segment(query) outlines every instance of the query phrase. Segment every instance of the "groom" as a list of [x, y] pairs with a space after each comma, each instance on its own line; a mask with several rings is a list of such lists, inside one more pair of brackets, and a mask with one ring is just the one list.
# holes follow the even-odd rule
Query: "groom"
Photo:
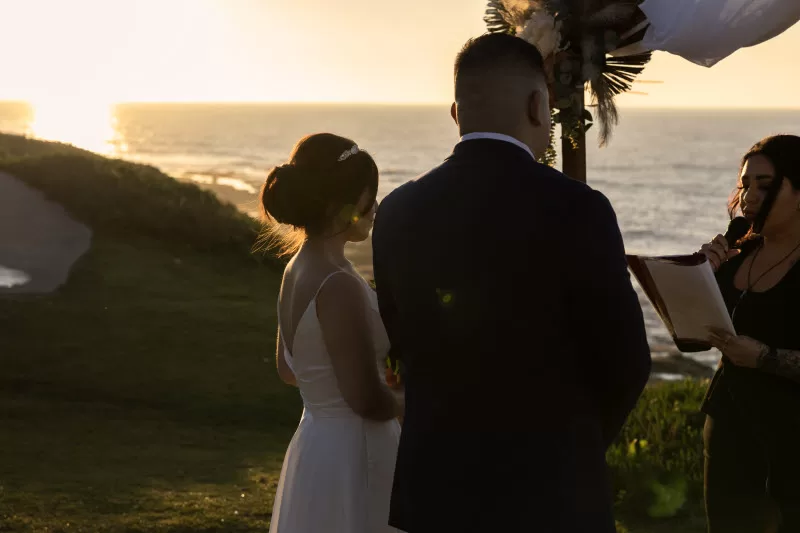
[[615, 529], [605, 455], [648, 380], [650, 359], [641, 310], [628, 275], [621, 236], [612, 207], [602, 194], [535, 161], [548, 146], [550, 126], [549, 99], [542, 58], [535, 47], [510, 35], [492, 34], [469, 41], [456, 59], [453, 116], [463, 137], [444, 163], [390, 194], [379, 207], [373, 235], [375, 277], [381, 312], [395, 353], [405, 366], [406, 410], [395, 475], [389, 524], [408, 532], [517, 532], [612, 533]]

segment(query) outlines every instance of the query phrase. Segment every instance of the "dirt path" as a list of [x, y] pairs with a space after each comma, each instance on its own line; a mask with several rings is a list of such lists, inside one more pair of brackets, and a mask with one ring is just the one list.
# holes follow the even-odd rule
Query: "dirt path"
[[70, 269], [76, 260], [89, 250], [92, 233], [88, 227], [72, 219], [61, 206], [45, 198], [43, 194], [10, 175], [0, 172], [0, 296], [7, 294], [40, 294], [52, 292], [67, 280]]

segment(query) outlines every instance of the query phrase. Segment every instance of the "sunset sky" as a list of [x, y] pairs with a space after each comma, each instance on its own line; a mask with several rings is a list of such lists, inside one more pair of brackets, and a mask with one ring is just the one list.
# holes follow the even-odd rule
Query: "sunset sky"
[[[2, 67], [0, 71], [0, 100], [27, 100], [39, 105], [91, 105], [124, 101], [258, 101], [437, 103], [451, 100], [453, 57], [466, 39], [484, 32], [484, 0], [295, 0], [0, 0]], [[673, 56], [658, 54], [641, 79], [665, 82], [657, 85], [641, 84], [635, 88], [649, 95], [626, 95], [619, 103], [630, 106], [671, 107], [800, 107], [796, 53], [800, 48], [800, 25], [758, 48], [743, 50], [709, 70]]]

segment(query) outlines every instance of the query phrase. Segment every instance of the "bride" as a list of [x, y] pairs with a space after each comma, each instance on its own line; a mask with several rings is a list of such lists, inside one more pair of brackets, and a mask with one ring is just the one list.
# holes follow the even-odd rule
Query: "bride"
[[400, 430], [401, 395], [390, 389], [382, 378], [389, 342], [380, 318], [375, 293], [344, 256], [345, 243], [367, 239], [375, 214], [379, 172], [373, 158], [349, 140], [332, 134], [315, 134], [298, 141], [288, 162], [271, 170], [261, 192], [261, 204], [267, 224], [274, 236], [279, 223], [293, 227], [294, 238], [282, 237], [285, 252], [293, 255], [286, 268], [279, 296], [277, 364], [279, 376], [287, 383], [298, 386], [304, 403], [303, 415], [285, 456], [272, 514], [270, 533], [368, 533], [397, 531], [387, 525], [392, 482]]

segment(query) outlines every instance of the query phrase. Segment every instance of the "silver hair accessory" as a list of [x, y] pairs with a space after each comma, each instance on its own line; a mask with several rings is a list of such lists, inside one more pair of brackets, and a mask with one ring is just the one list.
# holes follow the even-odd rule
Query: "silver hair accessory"
[[344, 151], [339, 157], [338, 160], [339, 162], [344, 161], [350, 157], [358, 153], [359, 149], [357, 145], [353, 145], [353, 147], [348, 150]]

